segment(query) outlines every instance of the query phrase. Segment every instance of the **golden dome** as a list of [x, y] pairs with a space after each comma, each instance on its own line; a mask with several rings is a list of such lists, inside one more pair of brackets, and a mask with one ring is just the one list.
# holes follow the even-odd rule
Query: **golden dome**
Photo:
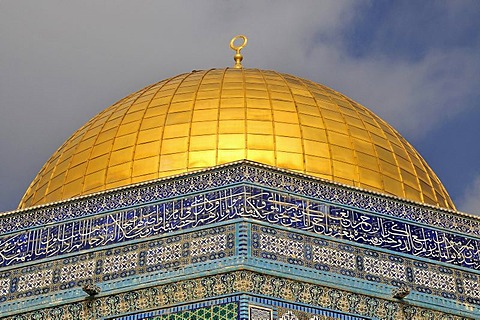
[[393, 128], [366, 108], [337, 92], [322, 85], [290, 75], [265, 70], [225, 68], [184, 74], [156, 83], [126, 97], [94, 117], [70, 137], [49, 159], [30, 185], [19, 205], [22, 208], [177, 174], [243, 159], [255, 161], [362, 188], [442, 207], [454, 209], [454, 204], [436, 175], [414, 148]]

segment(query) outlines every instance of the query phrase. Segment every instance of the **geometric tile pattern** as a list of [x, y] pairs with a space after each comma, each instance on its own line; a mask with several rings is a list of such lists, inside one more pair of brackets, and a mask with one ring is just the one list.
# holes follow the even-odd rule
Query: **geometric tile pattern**
[[126, 254], [120, 255], [113, 255], [107, 256], [104, 262], [104, 270], [103, 268], [105, 274], [116, 273], [136, 268], [137, 264], [138, 256], [138, 252], [131, 252]]
[[192, 241], [191, 248], [191, 255], [194, 256], [204, 255], [217, 252], [221, 252], [227, 248], [227, 236], [224, 234], [220, 234], [212, 236], [204, 237], [194, 239], [197, 241]]
[[177, 243], [174, 244], [158, 247], [148, 250], [146, 257], [146, 265], [153, 265], [169, 261], [180, 259], [182, 255], [182, 245]]
[[63, 282], [77, 281], [79, 279], [85, 279], [92, 278], [95, 273], [95, 261], [93, 260], [84, 261], [65, 265], [61, 270], [61, 274], [60, 281]]
[[451, 274], [446, 274], [437, 272], [433, 272], [429, 270], [415, 268], [414, 271], [415, 283], [426, 287], [435, 288], [443, 291], [456, 292], [455, 279]]
[[401, 263], [384, 260], [379, 259], [367, 256], [363, 259], [364, 267], [365, 272], [376, 276], [387, 277], [387, 278], [396, 279], [403, 281], [407, 281], [406, 266]]
[[303, 251], [303, 244], [296, 241], [284, 239], [270, 235], [266, 234], [260, 234], [260, 248], [264, 251], [274, 253], [281, 255], [285, 255], [296, 259], [302, 257]]
[[[314, 284], [247, 271], [236, 271], [228, 273], [158, 285], [152, 287], [106, 296], [102, 296], [92, 300], [86, 300], [50, 308], [47, 304], [44, 309], [27, 312], [19, 317], [13, 316], [5, 316], [5, 320], [32, 319], [44, 319], [48, 318], [70, 320], [76, 319], [91, 320], [114, 317], [122, 314], [138, 312], [160, 306], [164, 309], [174, 305], [179, 305], [194, 301], [212, 299], [212, 294], [208, 288], [210, 283], [216, 283], [213, 296], [237, 293], [270, 296], [274, 295], [276, 299], [299, 304], [307, 304], [320, 309], [328, 309], [351, 314], [357, 314], [362, 317], [369, 318], [392, 320], [402, 319], [406, 311], [420, 316], [413, 319], [444, 319], [455, 320], [466, 319], [454, 315], [450, 315], [437, 311], [410, 305], [397, 301], [386, 300], [376, 297], [354, 294], [338, 289], [326, 287]], [[345, 316], [341, 319], [357, 319], [353, 316]], [[53, 318], [52, 314], [60, 314], [61, 318]], [[269, 299], [263, 298], [263, 303], [268, 304]], [[292, 312], [300, 319], [298, 312]], [[190, 290], [192, 286], [200, 290]], [[180, 319], [167, 317], [162, 319]], [[309, 317], [315, 316], [310, 313]], [[271, 286], [276, 286], [277, 290]]]
[[47, 286], [52, 282], [52, 278], [53, 272], [49, 269], [38, 272], [31, 273], [20, 276], [18, 280], [17, 291], [22, 292], [35, 289], [40, 288]]
[[313, 261], [316, 262], [325, 264], [330, 266], [352, 270], [356, 270], [356, 262], [355, 258], [356, 258], [355, 254], [344, 251], [336, 250], [324, 247], [317, 246], [313, 246]]
[[479, 284], [478, 280], [473, 280], [465, 279], [464, 282], [465, 295], [470, 296], [477, 299], [480, 299], [480, 282]]
[[8, 278], [2, 278], [4, 279], [0, 279], [0, 296], [4, 296], [4, 295], [8, 294], [10, 286], [10, 279]]
[[237, 308], [238, 308], [237, 303], [229, 303], [222, 305], [214, 305], [207, 307], [184, 311], [176, 313], [162, 315], [149, 318], [145, 319], [152, 320], [190, 320], [194, 319], [199, 320], [210, 320], [214, 319], [219, 320], [232, 320], [237, 318], [238, 314]]
[[[215, 298], [206, 300], [202, 300], [192, 303], [186, 300], [187, 304], [177, 305], [173, 305], [164, 309], [161, 304], [157, 306], [158, 300], [151, 293], [156, 292], [157, 288], [148, 291], [151, 299], [148, 304], [154, 310], [146, 310], [133, 314], [113, 318], [116, 320], [137, 320], [166, 319], [177, 319], [180, 317], [184, 317], [181, 319], [198, 319], [199, 315], [201, 317], [211, 315], [223, 317], [228, 316], [231, 320], [238, 319], [239, 303], [240, 298], [238, 295], [221, 298]], [[142, 303], [140, 296], [138, 302]], [[162, 307], [161, 310], [157, 308]], [[179, 293], [183, 293], [180, 290]], [[211, 318], [215, 319], [216, 317]]]

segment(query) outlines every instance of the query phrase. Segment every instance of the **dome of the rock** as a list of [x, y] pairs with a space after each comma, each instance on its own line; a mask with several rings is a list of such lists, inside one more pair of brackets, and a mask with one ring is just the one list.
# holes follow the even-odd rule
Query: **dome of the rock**
[[322, 85], [287, 74], [264, 70], [227, 68], [192, 72], [161, 81], [132, 94], [99, 113], [73, 134], [51, 157], [36, 176], [19, 204], [19, 208], [23, 208], [178, 174], [245, 159], [361, 188], [454, 210], [454, 204], [436, 175], [415, 149], [392, 127], [369, 110], [345, 96]]

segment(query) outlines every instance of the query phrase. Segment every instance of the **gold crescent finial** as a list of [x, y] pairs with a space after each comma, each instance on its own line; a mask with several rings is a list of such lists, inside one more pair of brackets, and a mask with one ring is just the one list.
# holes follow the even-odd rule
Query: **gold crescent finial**
[[[233, 37], [231, 41], [230, 42], [230, 48], [236, 51], [234, 58], [235, 63], [234, 68], [240, 69], [243, 68], [241, 62], [243, 59], [243, 57], [240, 52], [247, 44], [247, 37], [243, 35], [238, 35], [234, 37]], [[233, 43], [238, 39], [242, 39], [243, 41], [242, 45], [237, 46]]]

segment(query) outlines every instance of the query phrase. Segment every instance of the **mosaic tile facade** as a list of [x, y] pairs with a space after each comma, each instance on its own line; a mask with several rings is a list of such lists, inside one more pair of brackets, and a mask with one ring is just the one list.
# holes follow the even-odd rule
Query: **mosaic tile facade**
[[[478, 294], [475, 290], [480, 286], [480, 277], [473, 273], [466, 272], [396, 255], [345, 244], [312, 236], [309, 236], [262, 225], [252, 224], [252, 256], [273, 261], [278, 264], [289, 264], [301, 268], [309, 268], [325, 272], [335, 273], [340, 275], [399, 287], [406, 286], [414, 291], [437, 295], [444, 298], [457, 300], [479, 305]], [[295, 250], [285, 248], [286, 244]]]
[[[0, 289], [0, 302], [15, 299], [19, 299], [63, 291], [93, 282], [99, 283], [143, 274], [172, 271], [180, 266], [184, 267], [199, 262], [207, 262], [233, 256], [235, 252], [235, 225], [226, 225], [180, 235], [172, 236], [118, 248], [113, 248], [58, 260], [10, 270], [6, 272], [0, 272], [0, 284], [4, 284]], [[197, 250], [203, 246], [205, 250]]]
[[236, 303], [229, 303], [222, 305], [213, 305], [213, 306], [184, 311], [176, 313], [166, 314], [145, 319], [149, 320], [190, 320], [194, 319], [199, 320], [230, 320], [237, 319], [238, 315], [238, 307]]
[[96, 266], [95, 260], [91, 259], [90, 260], [82, 261], [77, 263], [73, 263], [67, 264], [61, 268], [60, 275], [60, 283], [66, 283], [71, 281], [75, 281], [79, 279], [91, 279], [95, 276], [95, 272]]
[[[308, 236], [297, 232], [243, 222], [237, 226], [232, 224], [186, 233], [182, 235], [169, 236], [122, 247], [106, 249], [94, 253], [82, 254], [63, 259], [0, 272], [0, 281], [5, 284], [0, 292], [0, 302], [15, 299], [22, 299], [69, 290], [90, 282], [100, 283], [149, 274], [166, 274], [174, 270], [181, 270], [194, 265], [199, 265], [243, 255], [242, 265], [254, 264], [242, 248], [241, 240], [251, 232], [251, 257], [274, 263], [280, 271], [283, 264], [292, 265], [301, 269], [332, 273], [355, 279], [398, 287], [407, 286], [413, 291], [436, 295], [443, 298], [468, 302], [475, 305], [480, 305], [478, 290], [480, 286], [480, 275], [404, 257], [324, 239], [312, 234]], [[220, 265], [227, 265], [224, 261]]]
[[[0, 315], [11, 315], [8, 319], [116, 319], [117, 315], [126, 315], [123, 319], [181, 319], [201, 316], [213, 310], [213, 306], [238, 305], [238, 318], [310, 319], [462, 319], [441, 313], [445, 305], [458, 307], [457, 313], [469, 316], [480, 309], [480, 233], [470, 228], [480, 220], [443, 210], [417, 205], [246, 162], [241, 162], [194, 174], [168, 179], [40, 208], [15, 212], [0, 217], [0, 251]], [[399, 286], [409, 288], [414, 304], [404, 303], [384, 293]], [[88, 299], [80, 288], [88, 283], [98, 284], [102, 291], [98, 297]], [[358, 288], [383, 288], [381, 298], [358, 293]], [[177, 306], [212, 300], [216, 303], [188, 309], [173, 309]], [[143, 318], [137, 318], [143, 310], [160, 310]], [[24, 315], [12, 316], [22, 308], [36, 310]], [[433, 302], [435, 311], [423, 308], [425, 301]], [[224, 299], [240, 299], [219, 302], [220, 295]], [[303, 281], [287, 279], [291, 275]]]
[[[372, 318], [390, 320], [406, 319], [437, 320], [458, 320], [471, 319], [409, 305], [398, 301], [386, 300], [303, 282], [245, 271], [238, 271], [207, 277], [175, 282], [108, 296], [103, 296], [90, 300], [85, 300], [51, 308], [47, 308], [14, 316], [5, 316], [5, 320], [46, 319], [83, 320], [112, 319], [121, 314], [129, 313], [133, 316], [124, 317], [118, 319], [138, 319], [133, 314], [153, 307], [163, 306], [167, 308], [173, 305], [178, 305], [189, 301], [210, 299], [215, 296], [228, 295], [234, 295], [238, 292], [252, 296], [272, 296], [271, 300], [262, 298], [263, 303], [279, 301], [311, 305], [311, 310], [338, 310], [337, 312], [328, 311], [332, 316], [325, 318], [318, 315], [320, 319], [357, 319]], [[290, 310], [279, 309], [278, 316], [285, 316], [289, 311], [298, 317], [305, 313]], [[212, 292], [209, 288], [209, 283], [216, 283]], [[360, 315], [359, 316], [347, 315], [351, 313]]]

